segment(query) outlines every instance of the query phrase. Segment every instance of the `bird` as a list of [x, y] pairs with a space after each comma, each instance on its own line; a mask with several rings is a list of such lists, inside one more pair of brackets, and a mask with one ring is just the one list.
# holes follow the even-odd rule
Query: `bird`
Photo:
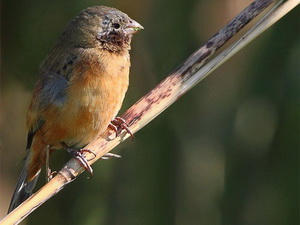
[[121, 107], [129, 84], [130, 54], [132, 35], [144, 28], [139, 23], [132, 19], [126, 14], [117, 9], [105, 6], [92, 6], [81, 11], [66, 27], [40, 66], [38, 80], [34, 88], [32, 99], [27, 113], [26, 124], [28, 130], [25, 162], [15, 189], [8, 211], [10, 212], [31, 196], [42, 168], [46, 164], [47, 156], [56, 150], [65, 149], [76, 157], [91, 174], [92, 170], [81, 153], [93, 151], [82, 148], [92, 141], [100, 134], [104, 133], [108, 127], [114, 130], [120, 127], [129, 131], [124, 120], [116, 116]]

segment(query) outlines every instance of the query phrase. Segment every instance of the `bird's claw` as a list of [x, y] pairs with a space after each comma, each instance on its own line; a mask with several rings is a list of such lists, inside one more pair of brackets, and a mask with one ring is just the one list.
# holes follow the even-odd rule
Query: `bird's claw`
[[82, 151], [80, 150], [84, 150], [86, 149], [82, 149], [77, 151], [76, 152], [74, 156], [81, 164], [90, 175], [88, 178], [90, 178], [88, 179], [92, 178], [93, 174], [93, 170], [91, 166], [89, 165], [87, 161], [88, 161], [90, 160], [86, 160], [86, 159], [82, 153], [87, 151]]
[[47, 182], [49, 182], [54, 176], [58, 174], [58, 172], [56, 171], [51, 171], [51, 169], [48, 169], [47, 178]]
[[116, 134], [116, 138], [122, 131], [123, 130], [124, 130], [130, 135], [132, 140], [134, 140], [134, 136], [130, 129], [129, 130], [129, 125], [123, 118], [119, 117], [115, 117], [111, 122], [109, 125], [109, 128], [113, 130]]
[[[88, 178], [92, 178], [93, 174], [93, 170], [91, 166], [88, 163], [88, 161], [93, 160], [96, 156], [96, 155], [93, 151], [88, 149], [84, 149], [76, 150], [69, 147], [64, 143], [62, 142], [61, 144], [66, 150], [69, 154], [76, 158], [90, 175]], [[93, 154], [93, 158], [87, 159], [85, 157], [83, 153], [84, 153], [87, 152], [91, 154]]]
[[93, 155], [93, 157], [89, 159], [86, 160], [89, 161], [93, 160], [96, 156], [95, 152], [91, 151], [93, 150], [85, 149], [81, 149], [76, 151], [77, 153], [80, 152], [82, 156], [82, 153], [87, 152]]
[[117, 154], [111, 153], [107, 153], [100, 158], [106, 160], [108, 159], [113, 158], [121, 158], [121, 156]]

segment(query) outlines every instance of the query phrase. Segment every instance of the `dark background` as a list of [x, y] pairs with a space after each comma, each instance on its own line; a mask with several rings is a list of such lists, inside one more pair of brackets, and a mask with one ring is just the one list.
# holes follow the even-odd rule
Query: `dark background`
[[[103, 225], [174, 224], [204, 225], [217, 224], [236, 225], [269, 224], [276, 225], [297, 224], [299, 207], [299, 11], [299, 6], [241, 51], [135, 135], [135, 142], [127, 141], [118, 146], [114, 152], [121, 154], [123, 158], [97, 162], [93, 166], [95, 175], [90, 181], [85, 173], [29, 216], [22, 224], [44, 224]], [[166, 75], [252, 1], [233, 0], [179, 0], [175, 1], [163, 0], [120, 0], [104, 1], [85, 0], [63, 1], [55, 0], [25, 1], [3, 0], [1, 7], [1, 122], [0, 217], [4, 217], [25, 156], [25, 144], [26, 138], [25, 117], [39, 65], [70, 19], [86, 7], [94, 5], [105, 5], [115, 7], [125, 12], [146, 28], [134, 37], [131, 54], [132, 65], [130, 86], [121, 113], [161, 81]], [[51, 168], [59, 169], [70, 157], [63, 151], [52, 154]]]

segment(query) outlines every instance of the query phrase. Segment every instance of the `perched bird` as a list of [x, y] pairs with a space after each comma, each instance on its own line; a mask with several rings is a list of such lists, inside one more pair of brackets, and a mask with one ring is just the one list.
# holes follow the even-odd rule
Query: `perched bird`
[[99, 6], [94, 6], [84, 10], [69, 23], [47, 56], [40, 69], [39, 78], [35, 87], [31, 103], [27, 115], [27, 126], [28, 130], [27, 143], [28, 154], [8, 210], [10, 212], [29, 197], [32, 193], [42, 167], [46, 160], [48, 154], [59, 149], [65, 149], [74, 154], [87, 169], [91, 170], [81, 153], [88, 150], [80, 150], [86, 145], [106, 130], [110, 124], [113, 128], [123, 123], [121, 118], [114, 119], [120, 108], [129, 84], [129, 78], [130, 58], [129, 53], [132, 35], [143, 27], [124, 13], [114, 8]]

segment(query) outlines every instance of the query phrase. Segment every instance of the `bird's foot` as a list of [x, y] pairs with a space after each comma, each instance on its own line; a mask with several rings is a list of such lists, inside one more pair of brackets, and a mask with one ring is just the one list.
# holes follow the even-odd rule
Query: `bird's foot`
[[116, 134], [116, 137], [124, 130], [130, 135], [132, 140], [134, 139], [134, 138], [133, 134], [129, 128], [129, 125], [128, 124], [123, 118], [119, 117], [115, 117], [111, 122], [109, 125], [109, 128], [113, 130]]
[[121, 158], [121, 156], [113, 153], [106, 153], [105, 155], [100, 158], [106, 160], [108, 159], [113, 158]]
[[[73, 149], [68, 146], [64, 143], [62, 142], [61, 144], [67, 152], [78, 160], [85, 169], [90, 175], [91, 176], [87, 178], [91, 178], [93, 175], [93, 171], [92, 167], [88, 164], [88, 162], [96, 157], [96, 155], [92, 150], [86, 149], [81, 149], [79, 150]], [[83, 153], [87, 152], [93, 155], [93, 158], [89, 159], [86, 159]]]
[[48, 169], [47, 174], [47, 182], [49, 182], [54, 176], [58, 174], [58, 172], [56, 171], [51, 171], [51, 169]]

